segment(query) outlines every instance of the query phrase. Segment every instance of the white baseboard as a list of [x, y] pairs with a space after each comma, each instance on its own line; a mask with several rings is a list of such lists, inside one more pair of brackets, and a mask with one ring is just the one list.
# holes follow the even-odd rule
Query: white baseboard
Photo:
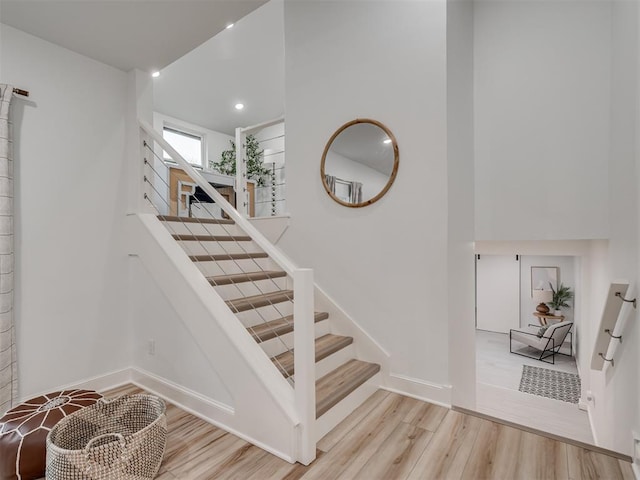
[[587, 413], [590, 427], [595, 446], [600, 446], [596, 432], [596, 430], [593, 419], [592, 407], [589, 403], [587, 410]]
[[209, 398], [154, 374], [140, 369], [131, 367], [88, 379], [51, 390], [48, 392], [76, 388], [103, 391], [118, 387], [128, 383], [133, 384], [157, 396], [187, 412], [262, 449], [290, 463], [295, 463], [295, 458], [252, 438], [233, 427], [235, 414], [234, 408], [221, 402]]
[[191, 390], [144, 370], [136, 368], [131, 368], [132, 374], [131, 382], [142, 389], [161, 397], [184, 410], [210, 423], [215, 423], [221, 414], [230, 415], [234, 415], [234, 408], [221, 402], [211, 399]]
[[125, 368], [123, 369], [107, 373], [68, 384], [49, 389], [35, 394], [30, 394], [19, 400], [19, 404], [31, 398], [33, 398], [53, 392], [64, 390], [79, 389], [95, 390], [99, 392], [120, 386], [130, 382], [132, 378], [132, 368]]
[[387, 385], [380, 387], [383, 389], [419, 400], [449, 408], [451, 408], [451, 385], [444, 385], [431, 383], [418, 379], [397, 374], [390, 374], [388, 378]]

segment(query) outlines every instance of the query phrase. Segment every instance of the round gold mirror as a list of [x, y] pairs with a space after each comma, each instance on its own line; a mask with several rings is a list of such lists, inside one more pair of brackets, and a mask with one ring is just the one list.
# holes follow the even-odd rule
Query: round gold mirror
[[348, 207], [364, 207], [377, 201], [387, 192], [393, 183], [398, 171], [399, 155], [396, 139], [387, 127], [378, 121], [367, 119], [356, 119], [341, 126], [328, 141], [323, 153], [321, 163], [321, 176], [324, 188], [334, 201]]

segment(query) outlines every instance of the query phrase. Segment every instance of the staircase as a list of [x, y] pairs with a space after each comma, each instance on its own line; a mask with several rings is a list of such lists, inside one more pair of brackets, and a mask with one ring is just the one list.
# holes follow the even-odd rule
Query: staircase
[[[290, 279], [232, 220], [222, 219], [187, 218], [161, 215], [159, 219], [171, 235], [246, 329], [247, 332], [262, 349], [278, 371], [291, 383], [295, 382], [293, 339], [293, 308], [294, 296]], [[368, 396], [371, 390], [363, 387], [368, 383], [373, 384], [375, 375], [380, 371], [380, 365], [358, 360], [353, 337], [333, 334], [329, 312], [316, 311], [314, 315], [315, 328], [316, 396], [316, 430], [318, 438], [326, 433]]]

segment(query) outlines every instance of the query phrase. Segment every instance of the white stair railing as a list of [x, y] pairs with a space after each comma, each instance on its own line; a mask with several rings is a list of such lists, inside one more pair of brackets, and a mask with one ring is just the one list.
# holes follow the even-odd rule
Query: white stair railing
[[[263, 186], [256, 185], [254, 192], [254, 205], [256, 209], [256, 217], [267, 216], [274, 216], [278, 212], [284, 213], [284, 169], [282, 162], [284, 158], [284, 133], [279, 133], [274, 136], [269, 136], [265, 138], [258, 138], [261, 147], [265, 146], [264, 159], [265, 167], [271, 170], [269, 185]], [[266, 122], [246, 127], [236, 128], [235, 136], [236, 156], [236, 191], [237, 207], [243, 216], [248, 217], [250, 210], [249, 190], [247, 184], [248, 180], [246, 146], [247, 135], [253, 135], [259, 137], [260, 132], [283, 123], [285, 118], [281, 117]], [[261, 213], [262, 207], [267, 206], [271, 207], [267, 215]]]
[[[155, 143], [168, 154], [171, 158], [236, 224], [243, 231], [294, 281], [294, 359], [295, 381], [293, 386], [298, 424], [298, 461], [306, 465], [315, 459], [315, 378], [314, 313], [314, 287], [312, 270], [299, 268], [268, 240], [237, 210], [188, 162], [147, 122], [139, 120], [143, 159], [147, 163], [145, 152], [149, 150], [154, 151], [151, 141]], [[150, 195], [154, 196], [157, 192], [146, 193], [146, 184], [153, 185], [141, 169], [140, 190], [145, 200], [141, 199], [139, 213], [149, 213]], [[238, 206], [249, 205], [242, 200], [242, 195], [247, 193], [246, 189], [239, 192]], [[244, 187], [239, 188], [246, 188], [246, 175], [244, 175]], [[237, 144], [242, 145], [242, 139], [237, 139]]]

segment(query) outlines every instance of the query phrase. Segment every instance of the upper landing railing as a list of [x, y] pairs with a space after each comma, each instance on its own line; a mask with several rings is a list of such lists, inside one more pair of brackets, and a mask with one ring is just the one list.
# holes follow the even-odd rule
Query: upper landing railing
[[237, 208], [245, 216], [249, 215], [250, 196], [247, 184], [249, 177], [247, 170], [248, 164], [246, 147], [247, 143], [247, 136], [253, 135], [258, 142], [263, 153], [261, 160], [263, 168], [270, 173], [263, 176], [261, 184], [257, 184], [254, 189], [254, 205], [256, 217], [276, 216], [286, 213], [285, 141], [284, 118], [279, 118], [252, 126], [237, 128], [235, 136], [236, 154], [236, 188]]

